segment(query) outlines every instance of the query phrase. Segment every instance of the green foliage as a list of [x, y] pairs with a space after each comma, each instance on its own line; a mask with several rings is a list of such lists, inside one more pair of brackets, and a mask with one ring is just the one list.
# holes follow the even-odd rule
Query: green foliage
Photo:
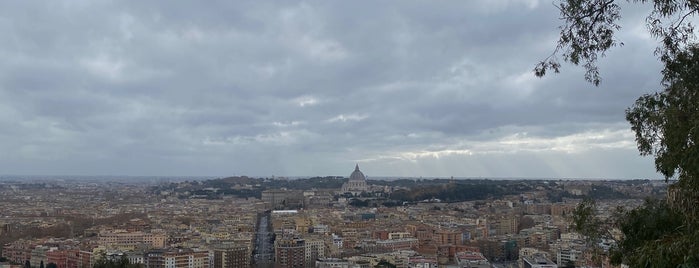
[[365, 207], [369, 206], [369, 202], [368, 201], [355, 198], [353, 198], [349, 202], [348, 201], [349, 205], [356, 207]]
[[[624, 44], [615, 38], [615, 34], [620, 28], [618, 22], [621, 18], [621, 8], [617, 0], [561, 0], [557, 6], [564, 24], [560, 28], [560, 35], [555, 50], [549, 57], [538, 63], [534, 70], [536, 76], [544, 76], [549, 69], [558, 74], [561, 66], [558, 56], [562, 56], [564, 61], [577, 65], [582, 64], [586, 71], [585, 79], [595, 85], [599, 85], [601, 79], [597, 65], [598, 57], [603, 57], [610, 48]], [[694, 28], [687, 18], [697, 15], [699, 11], [699, 1], [693, 0], [632, 0], [636, 3], [642, 4], [653, 3], [653, 9], [646, 19], [646, 23], [651, 35], [660, 40], [660, 44], [656, 52], [664, 62], [671, 60], [692, 40]]]
[[605, 199], [628, 199], [629, 196], [618, 191], [617, 191], [610, 187], [605, 185], [596, 185], [591, 188], [586, 197], [596, 200]]
[[[610, 252], [611, 261], [617, 264], [623, 263], [635, 267], [699, 267], [699, 247], [695, 246], [699, 238], [699, 166], [699, 52], [699, 47], [695, 42], [694, 26], [690, 23], [699, 12], [699, 0], [634, 0], [629, 2], [654, 5], [645, 21], [651, 35], [660, 41], [656, 53], [664, 65], [662, 90], [656, 93], [643, 95], [626, 112], [626, 118], [635, 134], [640, 155], [654, 155], [656, 170], [665, 176], [666, 181], [674, 177], [678, 180], [669, 188], [669, 201], [648, 201], [642, 207], [620, 214], [615, 224], [623, 233], [623, 237]], [[622, 43], [615, 39], [615, 34], [620, 28], [617, 22], [621, 18], [618, 0], [561, 0], [558, 7], [564, 21], [557, 46], [553, 54], [536, 66], [535, 71], [536, 76], [544, 76], [547, 70], [559, 71], [560, 65], [557, 56], [561, 53], [564, 61], [583, 66], [586, 70], [585, 79], [597, 86], [601, 79], [595, 62], [609, 49]], [[594, 203], [585, 201], [575, 211], [573, 219], [576, 230], [588, 236], [591, 242], [600, 239], [610, 227], [608, 222], [602, 222], [594, 214], [595, 208]]]
[[47, 268], [58, 268], [58, 265], [55, 263], [51, 262], [47, 264], [46, 267]]
[[[286, 179], [252, 178], [243, 176], [241, 177], [232, 177], [192, 182], [172, 183], [168, 185], [162, 185], [151, 187], [150, 192], [158, 194], [162, 191], [174, 192], [179, 198], [184, 199], [194, 197], [208, 199], [220, 199], [226, 196], [235, 196], [239, 198], [261, 198], [262, 191], [269, 189], [277, 189], [284, 188], [292, 190], [297, 189], [332, 189], [339, 188], [348, 180], [334, 176], [303, 178], [290, 180]], [[240, 188], [240, 186], [245, 186], [250, 188]]]
[[387, 261], [382, 259], [373, 267], [378, 268], [396, 268], [397, 266]]
[[596, 205], [594, 201], [590, 199], [586, 199], [577, 206], [573, 212], [572, 220], [574, 229], [575, 230], [580, 233], [585, 234], [592, 239], [599, 239], [598, 228], [602, 223], [595, 217], [596, 213]]
[[420, 187], [416, 187], [410, 190], [399, 190], [391, 194], [391, 199], [402, 201], [417, 201], [426, 200], [434, 198], [447, 202], [453, 202], [474, 200], [478, 200], [501, 197], [511, 192], [497, 185], [469, 184], [444, 184], [440, 185], [428, 186]]
[[382, 202], [381, 205], [387, 207], [396, 207], [402, 205], [402, 202], [398, 201], [391, 200], [387, 200]]
[[[619, 43], [614, 38], [614, 33], [621, 28], [616, 22], [621, 18], [619, 5], [612, 0], [592, 0], [588, 1], [570, 0], [561, 2], [558, 7], [562, 16], [566, 19], [566, 23], [561, 29], [559, 42], [556, 51], [563, 49], [562, 55], [565, 61], [578, 65], [582, 62], [583, 65], [586, 70], [585, 79], [598, 86], [600, 80], [599, 71], [596, 62], [599, 56], [603, 56], [606, 51]], [[553, 69], [555, 72], [559, 72], [560, 64], [554, 59], [550, 59], [548, 62], [544, 61], [537, 66], [536, 75], [541, 76], [545, 75], [547, 68]]]
[[593, 257], [593, 261], [597, 265], [602, 265], [602, 260], [606, 255], [600, 243], [603, 241], [615, 240], [611, 232], [610, 232], [615, 225], [614, 221], [610, 219], [601, 219], [597, 214], [596, 202], [591, 199], [584, 199], [576, 208], [573, 212], [571, 218], [573, 224], [572, 229], [585, 236], [588, 249], [592, 252]]
[[625, 213], [617, 221], [618, 228], [624, 233], [624, 237], [611, 252], [610, 261], [615, 264], [623, 263], [635, 267], [642, 267], [649, 263], [661, 263], [669, 267], [676, 267], [681, 264], [698, 264], [697, 260], [685, 259], [685, 256], [699, 256], [696, 247], [693, 242], [697, 240], [685, 237], [685, 231], [683, 227], [683, 215], [669, 206], [665, 201], [653, 200], [647, 200], [643, 206]]
[[[616, 265], [625, 264], [631, 267], [699, 267], [699, 248], [695, 245], [699, 238], [699, 233], [690, 231], [685, 226], [685, 215], [662, 200], [647, 200], [641, 207], [628, 211], [619, 211], [609, 220], [602, 220], [596, 213], [596, 205], [594, 201], [588, 199], [579, 204], [572, 214], [573, 229], [586, 236], [586, 241], [588, 246], [594, 254], [594, 261], [600, 264], [603, 257], [609, 256], [611, 263]], [[599, 243], [602, 239], [614, 240], [613, 236], [609, 231], [617, 227], [623, 234], [608, 252], [604, 252]]]
[[536, 224], [536, 223], [533, 218], [532, 218], [528, 216], [525, 216], [521, 218], [518, 224], [517, 230], [521, 230], [531, 228], [537, 225]]
[[[633, 106], [627, 110], [627, 118], [636, 134], [638, 148], [642, 155], [654, 155], [656, 169], [668, 179], [677, 178], [676, 182], [669, 188], [670, 195], [669, 205], [683, 217], [683, 227], [666, 236], [677, 238], [672, 240], [667, 239], [659, 241], [656, 245], [664, 246], [656, 251], [669, 248], [682, 248], [691, 242], [686, 239], [699, 237], [699, 56], [699, 45], [690, 45], [686, 50], [678, 52], [675, 57], [667, 61], [663, 76], [664, 90], [657, 93], [645, 95], [639, 98]], [[681, 259], [690, 259], [697, 263], [696, 258], [699, 254], [676, 256]], [[642, 248], [650, 250], [652, 245], [647, 245]], [[690, 254], [685, 251], [672, 251], [681, 253]]]
[[567, 268], [575, 268], [575, 263], [571, 261], [569, 261], [565, 263], [566, 264], [560, 267]]
[[668, 62], [664, 71], [664, 83], [666, 87], [663, 91], [657, 93], [642, 95], [631, 108], [627, 109], [626, 117], [635, 133], [639, 151], [643, 155], [655, 155], [655, 168], [667, 178], [677, 175], [681, 178], [699, 178], [699, 118], [699, 47], [695, 45], [678, 54], [676, 58]]
[[140, 264], [131, 264], [128, 259], [124, 256], [117, 260], [110, 259], [103, 256], [102, 258], [101, 258], [93, 264], [93, 268], [141, 268], [144, 267]]

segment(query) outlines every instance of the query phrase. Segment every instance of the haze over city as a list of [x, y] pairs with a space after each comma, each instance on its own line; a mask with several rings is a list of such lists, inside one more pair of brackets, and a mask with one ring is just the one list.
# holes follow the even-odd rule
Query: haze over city
[[598, 88], [584, 81], [582, 69], [564, 64], [564, 73], [537, 78], [532, 73], [535, 64], [553, 51], [558, 34], [558, 11], [548, 0], [479, 1], [390, 1], [378, 5], [360, 1], [248, 2], [234, 1], [153, 3], [138, 1], [23, 1], [3, 4], [0, 10], [0, 56], [0, 174], [33, 175], [69, 175], [286, 176], [347, 175], [358, 163], [369, 177], [388, 176], [586, 178], [662, 178], [655, 171], [652, 157], [640, 157], [623, 111], [639, 96], [660, 89], [660, 64], [652, 53], [657, 43], [648, 36], [643, 20], [648, 11], [635, 6], [626, 7], [619, 39], [627, 45], [613, 50], [599, 62], [603, 80]]

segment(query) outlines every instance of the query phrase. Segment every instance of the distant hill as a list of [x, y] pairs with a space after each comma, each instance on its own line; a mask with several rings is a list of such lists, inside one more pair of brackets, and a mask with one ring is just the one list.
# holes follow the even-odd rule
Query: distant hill
[[290, 180], [286, 179], [264, 178], [254, 178], [243, 176], [237, 176], [199, 181], [187, 181], [176, 183], [172, 183], [155, 186], [150, 189], [151, 193], [161, 193], [166, 192], [171, 193], [181, 198], [200, 198], [217, 199], [226, 196], [234, 196], [242, 198], [250, 197], [261, 198], [262, 191], [270, 189], [288, 189], [299, 190], [322, 189], [339, 189], [348, 179], [334, 176], [305, 178]]
[[[642, 198], [650, 195], [662, 197], [663, 192], [656, 189], [647, 194], [638, 194], [633, 191], [626, 191], [622, 189], [633, 189], [647, 187], [651, 183], [647, 180], [609, 181], [572, 181], [550, 180], [505, 180], [471, 179], [459, 180], [438, 178], [431, 179], [368, 180], [368, 184], [399, 188], [388, 195], [381, 195], [391, 200], [403, 202], [412, 202], [430, 199], [438, 199], [445, 202], [454, 202], [501, 198], [507, 195], [516, 195], [531, 191], [544, 191], [550, 201], [555, 202], [560, 201], [564, 198], [621, 199], [624, 198]], [[180, 198], [200, 198], [217, 199], [228, 196], [261, 198], [262, 191], [273, 189], [306, 190], [317, 189], [340, 189], [347, 178], [332, 176], [293, 179], [279, 178], [255, 178], [243, 176], [230, 177], [198, 181], [173, 182], [152, 187], [151, 192], [156, 193], [166, 193], [174, 195]], [[584, 193], [575, 195], [565, 188], [573, 184], [580, 184], [584, 185]]]

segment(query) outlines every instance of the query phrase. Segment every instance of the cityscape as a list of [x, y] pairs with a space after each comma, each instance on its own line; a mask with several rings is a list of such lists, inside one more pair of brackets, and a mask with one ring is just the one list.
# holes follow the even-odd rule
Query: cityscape
[[[234, 177], [215, 179], [163, 181], [76, 180], [41, 180], [27, 181], [7, 179], [0, 182], [0, 215], [3, 267], [54, 267], [67, 268], [95, 267], [101, 262], [127, 260], [133, 267], [156, 268], [184, 267], [195, 268], [269, 267], [574, 267], [593, 266], [595, 261], [581, 234], [571, 230], [571, 214], [584, 198], [596, 198], [599, 214], [608, 217], [619, 208], [631, 209], [641, 205], [644, 198], [661, 198], [667, 194], [667, 182], [647, 180], [493, 180], [417, 179], [370, 180], [357, 164], [349, 176], [316, 177], [295, 179]], [[455, 195], [453, 189], [467, 194]]]
[[699, 267], [699, 36], [697, 30], [699, 0], [559, 0], [329, 1], [325, 0], [249, 1], [212, 0], [204, 1], [25, 0], [0, 2], [0, 264], [0, 268], [600, 268]]

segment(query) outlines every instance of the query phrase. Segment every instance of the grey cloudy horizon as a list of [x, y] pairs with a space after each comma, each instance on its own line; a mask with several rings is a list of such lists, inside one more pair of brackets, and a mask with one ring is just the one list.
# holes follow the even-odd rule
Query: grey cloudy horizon
[[649, 37], [643, 22], [645, 10], [635, 7], [624, 9], [620, 40], [626, 45], [613, 49], [600, 62], [603, 81], [598, 88], [584, 81], [582, 69], [564, 64], [562, 73], [537, 79], [532, 72], [534, 65], [552, 52], [558, 35], [558, 11], [549, 1], [527, 0], [430, 1], [213, 1], [204, 3], [192, 1], [65, 1], [24, 1], [0, 3], [0, 56], [0, 174], [33, 175], [312, 176], [349, 175], [357, 162], [368, 177], [396, 176], [410, 177], [660, 178], [650, 157], [640, 157], [623, 111], [640, 95], [660, 89], [660, 65], [653, 53], [657, 42]]

